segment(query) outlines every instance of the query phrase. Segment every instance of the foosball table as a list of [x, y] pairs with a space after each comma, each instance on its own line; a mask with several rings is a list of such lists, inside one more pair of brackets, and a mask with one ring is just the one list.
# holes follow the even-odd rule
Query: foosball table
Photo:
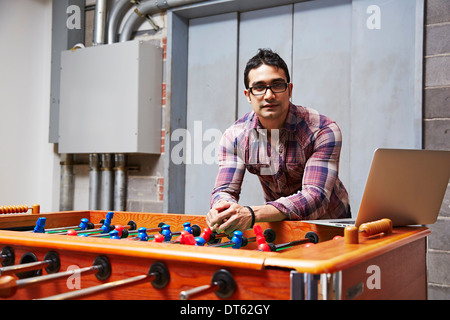
[[426, 256], [426, 236], [431, 232], [425, 227], [393, 227], [387, 219], [356, 227], [337, 227], [299, 221], [288, 221], [256, 224], [254, 228], [241, 233], [236, 231], [232, 237], [211, 233], [202, 215], [93, 211], [76, 211], [41, 213], [38, 206], [28, 213], [28, 207], [0, 207], [0, 299], [82, 299], [127, 300], [146, 299], [150, 300], [189, 299], [277, 300], [300, 299], [427, 299]]

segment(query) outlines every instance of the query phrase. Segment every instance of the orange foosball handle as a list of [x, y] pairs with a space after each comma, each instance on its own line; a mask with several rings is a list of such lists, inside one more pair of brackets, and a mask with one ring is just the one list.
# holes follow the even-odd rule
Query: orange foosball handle
[[365, 223], [360, 226], [359, 228], [359, 232], [363, 234], [363, 236], [367, 237], [378, 234], [383, 233], [388, 234], [392, 233], [392, 221], [389, 219], [382, 219], [377, 221]]
[[365, 223], [360, 226], [358, 231], [358, 228], [354, 226], [349, 226], [344, 229], [344, 236], [346, 244], [359, 244], [359, 232], [365, 237], [369, 237], [381, 233], [388, 234], [392, 233], [392, 221], [388, 219], [381, 219], [381, 220]]
[[30, 209], [32, 210], [31, 214], [36, 214], [40, 213], [40, 205], [38, 204], [33, 204], [31, 208], [26, 205], [16, 205], [4, 206], [0, 206], [0, 214], [15, 213], [25, 213]]

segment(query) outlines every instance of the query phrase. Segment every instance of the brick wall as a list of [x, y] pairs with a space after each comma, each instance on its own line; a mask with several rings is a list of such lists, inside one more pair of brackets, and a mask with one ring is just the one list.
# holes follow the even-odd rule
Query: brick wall
[[[450, 150], [450, 0], [426, 0], [424, 56], [424, 110], [423, 114], [424, 120], [423, 143], [425, 149]], [[428, 242], [428, 299], [450, 299], [450, 275], [448, 271], [450, 263], [450, 210], [450, 186], [449, 184], [438, 220], [435, 224], [429, 226], [432, 232]]]

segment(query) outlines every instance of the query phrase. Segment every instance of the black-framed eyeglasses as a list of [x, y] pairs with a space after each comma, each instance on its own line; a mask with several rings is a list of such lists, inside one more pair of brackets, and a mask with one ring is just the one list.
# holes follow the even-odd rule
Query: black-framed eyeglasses
[[275, 83], [271, 85], [257, 85], [249, 88], [250, 93], [254, 95], [254, 96], [258, 96], [266, 94], [267, 90], [269, 89], [274, 93], [280, 93], [285, 92], [288, 86], [288, 83], [283, 83], [279, 82], [281, 83]]

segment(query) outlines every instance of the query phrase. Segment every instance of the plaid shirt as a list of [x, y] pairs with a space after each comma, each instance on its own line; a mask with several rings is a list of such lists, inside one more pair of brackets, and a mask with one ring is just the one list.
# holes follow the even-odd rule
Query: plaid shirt
[[348, 195], [344, 186], [338, 177], [339, 159], [342, 141], [340, 129], [335, 122], [312, 109], [290, 104], [288, 114], [283, 128], [279, 130], [272, 130], [269, 142], [267, 130], [263, 129], [254, 111], [249, 112], [226, 130], [221, 139], [219, 150], [219, 170], [211, 197], [211, 207], [219, 200], [238, 202], [245, 169], [258, 176], [262, 186], [266, 203], [274, 206], [286, 215], [290, 220], [305, 219], [329, 219], [349, 217]]

